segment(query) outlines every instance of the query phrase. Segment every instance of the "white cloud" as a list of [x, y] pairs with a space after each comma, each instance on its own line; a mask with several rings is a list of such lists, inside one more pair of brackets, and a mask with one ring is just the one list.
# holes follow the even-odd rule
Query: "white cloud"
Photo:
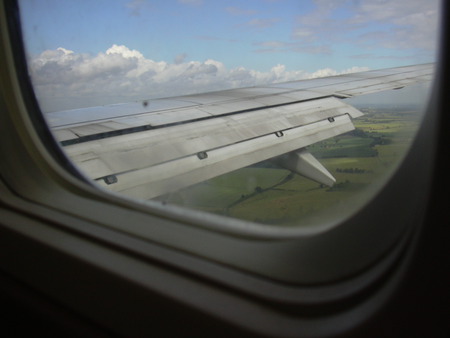
[[366, 71], [370, 69], [367, 67], [357, 67], [355, 66], [344, 70], [340, 72], [338, 72], [335, 70], [330, 68], [326, 68], [318, 70], [314, 72], [309, 75], [309, 78], [315, 78], [329, 76], [333, 76], [341, 74], [345, 74], [357, 72]]
[[246, 23], [245, 25], [253, 28], [262, 29], [271, 27], [281, 20], [277, 18], [259, 19], [257, 19], [255, 18]]
[[[401, 0], [387, 2], [379, 0], [362, 3], [353, 19], [354, 22], [363, 22], [367, 20], [393, 25], [390, 29], [379, 31], [379, 36], [372, 39], [382, 47], [407, 49], [410, 48], [421, 48], [431, 50], [435, 48], [438, 19], [438, 2], [432, 0], [428, 1], [410, 0], [406, 2]], [[366, 38], [363, 34], [362, 38]]]
[[141, 12], [142, 9], [145, 4], [145, 1], [143, 0], [133, 0], [127, 3], [126, 2], [126, 7], [130, 9], [131, 11], [131, 15], [136, 16], [140, 16]]
[[247, 16], [248, 15], [253, 15], [257, 13], [257, 11], [253, 10], [244, 9], [239, 7], [228, 7], [225, 9], [229, 14], [237, 16], [243, 15]]
[[293, 38], [296, 39], [300, 39], [304, 41], [312, 41], [317, 39], [316, 33], [315, 30], [307, 28], [302, 28], [304, 27], [296, 29], [293, 33]]
[[[220, 61], [209, 59], [203, 62], [197, 61], [185, 61], [185, 55], [181, 54], [174, 63], [160, 62], [145, 58], [143, 54], [136, 50], [132, 50], [122, 45], [114, 45], [104, 53], [100, 53], [94, 56], [78, 53], [62, 48], [45, 51], [30, 61], [30, 72], [36, 92], [44, 111], [62, 110], [94, 105], [101, 105], [143, 99], [181, 95], [232, 88], [252, 86], [324, 76], [340, 74], [335, 70], [327, 68], [311, 73], [299, 70], [291, 71], [281, 64], [275, 65], [270, 71], [264, 72], [240, 67], [229, 69]], [[352, 71], [366, 70], [354, 68], [340, 72], [345, 73]]]
[[[436, 37], [438, 18], [439, 0], [361, 0], [357, 1], [345, 0], [328, 1], [324, 0], [315, 0], [316, 10], [298, 17], [297, 25], [293, 31], [292, 38], [301, 41], [306, 45], [316, 41], [321, 41], [329, 44], [346, 42], [347, 43], [355, 43], [362, 47], [370, 48], [419, 49], [434, 50], [436, 43]], [[347, 13], [345, 15], [341, 14], [344, 9]]]
[[184, 62], [187, 57], [187, 54], [185, 53], [181, 53], [183, 54], [179, 54], [175, 57], [174, 62], [176, 64], [180, 64]]
[[305, 45], [304, 41], [285, 42], [281, 41], [275, 41], [266, 41], [254, 43], [253, 45], [259, 47], [253, 51], [257, 53], [266, 53], [289, 52], [293, 52], [305, 54], [331, 54], [331, 49], [329, 45], [317, 43], [312, 44], [306, 43]]
[[285, 47], [286, 43], [285, 43], [281, 41], [277, 41], [274, 40], [270, 41], [266, 41], [259, 43], [255, 43], [255, 45], [265, 48], [278, 48]]
[[125, 46], [123, 45], [118, 45], [114, 44], [113, 46], [109, 48], [106, 52], [107, 55], [115, 54], [119, 54], [125, 58], [135, 58], [142, 59], [144, 58], [142, 54], [139, 51], [135, 50], [131, 50]]

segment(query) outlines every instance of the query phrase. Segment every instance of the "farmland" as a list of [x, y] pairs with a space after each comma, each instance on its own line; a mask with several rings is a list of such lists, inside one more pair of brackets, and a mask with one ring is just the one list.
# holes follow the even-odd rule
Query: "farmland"
[[314, 218], [325, 210], [331, 213], [348, 209], [352, 202], [367, 196], [367, 187], [376, 187], [399, 162], [407, 150], [418, 126], [419, 114], [411, 110], [398, 108], [394, 109], [366, 109], [364, 116], [354, 120], [355, 130], [346, 134], [311, 145], [308, 149], [330, 172], [336, 179], [336, 184], [330, 188], [273, 165], [268, 160], [249, 167], [243, 168], [159, 198], [167, 203], [179, 205], [199, 210], [265, 224], [289, 225], [307, 225], [313, 223]]

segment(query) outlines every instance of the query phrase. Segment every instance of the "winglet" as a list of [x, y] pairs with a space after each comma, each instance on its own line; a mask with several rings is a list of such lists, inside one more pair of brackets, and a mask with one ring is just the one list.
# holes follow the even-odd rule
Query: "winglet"
[[281, 166], [317, 182], [328, 186], [332, 186], [337, 181], [326, 168], [310, 153], [305, 149], [304, 148], [285, 154], [276, 158], [275, 162]]

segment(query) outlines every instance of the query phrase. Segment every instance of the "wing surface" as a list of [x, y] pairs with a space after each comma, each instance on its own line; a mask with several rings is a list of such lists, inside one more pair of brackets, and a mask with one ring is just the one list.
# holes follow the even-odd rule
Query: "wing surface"
[[333, 185], [334, 179], [316, 159], [304, 149], [308, 145], [355, 129], [351, 120], [363, 114], [340, 99], [386, 90], [400, 88], [413, 84], [431, 80], [434, 70], [434, 64], [427, 64], [348, 74], [331, 77], [275, 84], [266, 86], [237, 89], [138, 102], [72, 110], [46, 114], [55, 136], [69, 156], [88, 176], [111, 189], [134, 197], [149, 199], [267, 159], [275, 158], [278, 163], [291, 170], [324, 184]]

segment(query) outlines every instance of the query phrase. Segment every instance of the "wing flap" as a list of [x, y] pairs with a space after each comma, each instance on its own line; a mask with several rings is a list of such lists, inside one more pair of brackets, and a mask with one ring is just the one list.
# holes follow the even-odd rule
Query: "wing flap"
[[180, 189], [246, 166], [295, 150], [334, 136], [353, 130], [354, 127], [348, 114], [336, 117], [332, 123], [328, 119], [285, 131], [281, 137], [273, 134], [263, 136], [238, 143], [204, 152], [203, 158], [195, 154], [167, 162], [148, 167], [115, 174], [117, 182], [108, 186], [111, 190], [123, 193], [134, 198], [148, 199]]
[[[328, 98], [289, 105], [233, 115], [169, 127], [96, 140], [64, 147], [70, 158], [91, 176], [95, 178], [135, 169], [142, 168], [205, 152], [264, 136], [310, 124], [323, 120], [332, 119], [338, 116], [347, 114], [353, 117], [362, 116], [358, 110], [334, 98]], [[93, 172], [84, 167], [82, 160], [86, 153], [95, 153], [98, 159], [105, 163], [105, 168], [109, 168], [109, 171]]]

